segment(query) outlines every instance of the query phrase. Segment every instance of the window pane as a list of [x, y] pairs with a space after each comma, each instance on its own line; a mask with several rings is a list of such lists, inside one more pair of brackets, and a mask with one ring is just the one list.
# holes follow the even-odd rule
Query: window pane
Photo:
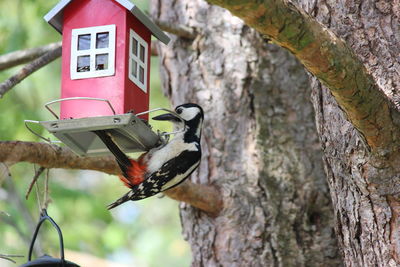
[[91, 36], [90, 34], [87, 34], [83, 35], [79, 35], [78, 38], [78, 50], [85, 50], [90, 49]]
[[136, 79], [137, 77], [137, 62], [135, 60], [131, 60], [132, 70], [131, 68], [131, 73]]
[[140, 59], [144, 64], [145, 60], [144, 62], [145, 58], [145, 50], [144, 46], [140, 45]]
[[132, 53], [137, 56], [138, 55], [137, 51], [138, 47], [138, 41], [136, 39], [132, 38]]
[[144, 83], [144, 71], [143, 67], [140, 66], [139, 69], [139, 80], [143, 85]]
[[108, 69], [108, 54], [98, 54], [100, 55], [96, 55], [96, 70], [104, 70]]
[[77, 72], [86, 72], [90, 71], [90, 56], [80, 56], [78, 57], [77, 66]]
[[97, 33], [96, 38], [96, 48], [108, 48], [109, 46], [109, 33], [107, 32], [103, 32], [105, 33]]

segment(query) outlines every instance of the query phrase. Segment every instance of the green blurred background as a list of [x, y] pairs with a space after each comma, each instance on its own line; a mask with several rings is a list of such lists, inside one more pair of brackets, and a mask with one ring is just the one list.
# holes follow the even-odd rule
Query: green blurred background
[[[121, 266], [190, 266], [190, 252], [188, 244], [182, 238], [179, 218], [178, 203], [166, 197], [155, 197], [137, 202], [130, 202], [110, 212], [106, 210], [106, 205], [112, 202], [127, 191], [117, 177], [93, 171], [71, 171], [60, 169], [53, 169], [49, 171], [50, 183], [50, 196], [53, 202], [49, 205], [48, 212], [60, 226], [64, 235], [64, 244], [67, 250], [67, 257], [73, 258], [78, 264], [85, 259], [91, 256], [122, 264]], [[48, 111], [44, 110], [43, 103], [59, 98], [60, 78], [60, 58], [54, 62], [33, 74], [0, 99], [0, 140], [40, 141], [28, 131], [23, 124], [24, 119], [39, 120], [48, 120], [52, 119]], [[10, 168], [12, 176], [0, 181], [0, 254], [18, 254], [26, 256], [21, 259], [15, 258], [18, 264], [26, 262], [30, 239], [39, 216], [39, 211], [34, 190], [27, 202], [24, 197], [29, 184], [35, 172], [35, 166], [27, 163], [17, 163]], [[61, 40], [61, 36], [41, 18], [54, 6], [59, 0], [0, 0], [0, 54], [43, 45]], [[160, 87], [158, 59], [153, 57], [151, 64], [151, 108], [160, 107], [170, 108], [168, 100], [162, 95]], [[45, 253], [57, 256], [59, 248], [56, 231], [46, 224], [40, 233], [40, 245]], [[23, 66], [19, 66], [0, 73], [0, 81], [4, 81]], [[133, 1], [144, 11], [148, 11], [148, 4], [146, 0]], [[0, 266], [18, 266], [4, 260], [0, 259]], [[168, 130], [169, 125], [155, 125], [155, 129]], [[40, 178], [40, 188], [43, 188], [43, 174]], [[100, 266], [117, 266], [116, 264]], [[0, 178], [3, 171], [0, 167]]]

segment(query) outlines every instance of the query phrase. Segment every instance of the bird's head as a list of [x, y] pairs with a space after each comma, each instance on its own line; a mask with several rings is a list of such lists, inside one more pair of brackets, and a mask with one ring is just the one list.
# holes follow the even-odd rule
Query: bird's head
[[169, 121], [175, 124], [176, 126], [181, 128], [184, 127], [186, 128], [185, 133], [196, 135], [199, 139], [200, 137], [202, 124], [204, 117], [203, 109], [199, 105], [191, 103], [188, 103], [177, 106], [175, 109], [175, 114], [171, 113], [163, 114], [152, 118], [155, 120]]

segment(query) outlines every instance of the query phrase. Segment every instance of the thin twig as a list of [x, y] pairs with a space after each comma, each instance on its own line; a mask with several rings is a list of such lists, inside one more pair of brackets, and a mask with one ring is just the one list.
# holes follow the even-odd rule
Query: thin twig
[[29, 210], [25, 204], [25, 201], [22, 200], [14, 182], [14, 178], [10, 175], [8, 179], [6, 184], [7, 188], [8, 198], [9, 203], [13, 203], [15, 207], [19, 210], [19, 213], [24, 219], [31, 228], [31, 229], [33, 233], [35, 222]]
[[160, 41], [154, 40], [153, 39], [151, 46], [151, 56], [159, 56], [159, 52], [157, 47], [159, 42]]
[[28, 245], [30, 242], [30, 237], [26, 234], [23, 231], [17, 223], [10, 218], [10, 216], [2, 215], [4, 216], [0, 216], [0, 221], [1, 221], [5, 224], [10, 226], [10, 227], [14, 228], [14, 229], [23, 241]]
[[162, 30], [173, 34], [183, 38], [190, 39], [190, 40], [194, 39], [197, 35], [194, 29], [185, 25], [181, 24], [173, 24], [169, 22], [157, 20], [155, 22]]
[[[34, 227], [35, 223], [29, 211], [26, 206], [26, 204], [21, 201], [14, 185], [11, 174], [7, 180], [6, 187], [7, 187], [8, 197], [7, 196], [8, 201], [18, 209], [19, 213], [23, 218], [27, 227], [29, 232], [33, 232], [35, 229]], [[0, 212], [0, 221], [14, 228], [16, 232], [28, 247], [30, 244], [30, 236], [25, 233], [10, 215], [4, 212]], [[34, 248], [35, 253], [38, 255], [42, 254], [41, 245], [40, 247], [40, 241]]]
[[40, 191], [39, 187], [37, 183], [35, 183], [35, 187], [36, 191], [35, 189], [36, 194], [37, 204], [39, 212], [39, 213], [41, 212], [43, 207], [42, 204], [41, 200], [40, 199]]
[[4, 216], [10, 217], [10, 214], [4, 211], [0, 211], [0, 218], [1, 216], [2, 215], [6, 215]]
[[61, 47], [61, 42], [57, 42], [35, 48], [31, 48], [23, 50], [14, 51], [0, 56], [0, 71], [16, 66], [22, 64], [27, 63], [43, 55], [48, 52], [52, 51], [60, 47]]
[[14, 75], [5, 81], [1, 83], [0, 84], [0, 97], [1, 99], [4, 95], [6, 93], [17, 84], [19, 83], [31, 74], [44, 66], [48, 64], [57, 58], [61, 56], [61, 51], [62, 51], [61, 47], [58, 47], [46, 53], [38, 58], [34, 60], [30, 63], [26, 65], [19, 71]]
[[21, 258], [25, 257], [22, 255], [12, 255], [4, 254], [0, 254], [0, 258], [11, 261], [11, 262], [15, 263], [17, 262], [10, 258], [20, 257]]
[[6, 163], [2, 162], [0, 162], [0, 187], [4, 181], [5, 181], [8, 176], [10, 176], [10, 172], [8, 168], [8, 165]]
[[47, 169], [46, 176], [45, 175], [44, 190], [44, 198], [43, 209], [47, 209], [49, 204], [50, 202], [51, 204], [51, 200], [49, 196], [49, 169]]
[[36, 183], [38, 179], [45, 169], [44, 167], [40, 167], [35, 173], [34, 177], [33, 177], [28, 189], [25, 195], [25, 197], [27, 200], [32, 189], [34, 184]]

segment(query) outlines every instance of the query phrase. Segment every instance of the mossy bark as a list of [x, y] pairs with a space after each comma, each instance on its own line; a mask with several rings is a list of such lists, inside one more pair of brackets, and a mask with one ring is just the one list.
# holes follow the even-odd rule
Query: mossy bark
[[[399, 217], [400, 168], [398, 150], [392, 151], [390, 146], [379, 154], [370, 153], [363, 139], [342, 111], [341, 103], [334, 98], [329, 89], [322, 85], [316, 78], [312, 78], [312, 100], [315, 108], [317, 127], [324, 152], [324, 162], [332, 197], [335, 214], [337, 236], [347, 266], [400, 266]], [[391, 108], [390, 115], [393, 122], [398, 122], [398, 106], [398, 95], [400, 91], [400, 80], [398, 54], [400, 50], [399, 19], [399, 1], [353, 1], [339, 2], [331, 0], [325, 1], [317, 1], [313, 6], [309, 0], [297, 1], [296, 5], [312, 16], [345, 42], [371, 76], [378, 88], [370, 88], [384, 93], [385, 97], [384, 102]], [[395, 144], [398, 132], [393, 134], [384, 124], [379, 130], [378, 134], [390, 136]]]
[[[319, 4], [325, 6], [326, 1], [298, 1], [268, 0], [264, 1], [248, 0], [235, 1], [225, 0], [207, 0], [209, 2], [226, 8], [246, 22], [250, 26], [276, 43], [292, 52], [303, 65], [321, 82], [328, 87], [338, 103], [345, 112], [347, 117], [366, 140], [369, 147], [376, 152], [380, 153], [390, 151], [397, 151], [399, 147], [399, 125], [392, 119], [391, 112], [398, 112], [390, 107], [384, 95], [379, 90], [378, 85], [354, 52], [343, 39], [330, 29], [306, 13], [306, 7], [313, 5], [317, 10]], [[337, 2], [330, 3], [332, 10], [339, 6], [337, 10], [343, 10], [354, 3], [359, 5], [361, 1], [356, 1]], [[394, 33], [400, 29], [394, 25], [386, 34], [396, 37]], [[365, 30], [370, 31], [382, 28], [381, 24]], [[298, 2], [302, 3], [305, 8], [294, 5]], [[393, 17], [395, 9], [399, 7], [394, 2]], [[347, 14], [342, 14], [341, 19], [345, 20]], [[364, 16], [370, 16], [370, 14], [358, 14]], [[389, 13], [392, 5], [388, 4]], [[390, 20], [382, 23], [392, 23]], [[393, 60], [392, 65], [397, 63]], [[390, 37], [384, 39], [395, 39]]]

